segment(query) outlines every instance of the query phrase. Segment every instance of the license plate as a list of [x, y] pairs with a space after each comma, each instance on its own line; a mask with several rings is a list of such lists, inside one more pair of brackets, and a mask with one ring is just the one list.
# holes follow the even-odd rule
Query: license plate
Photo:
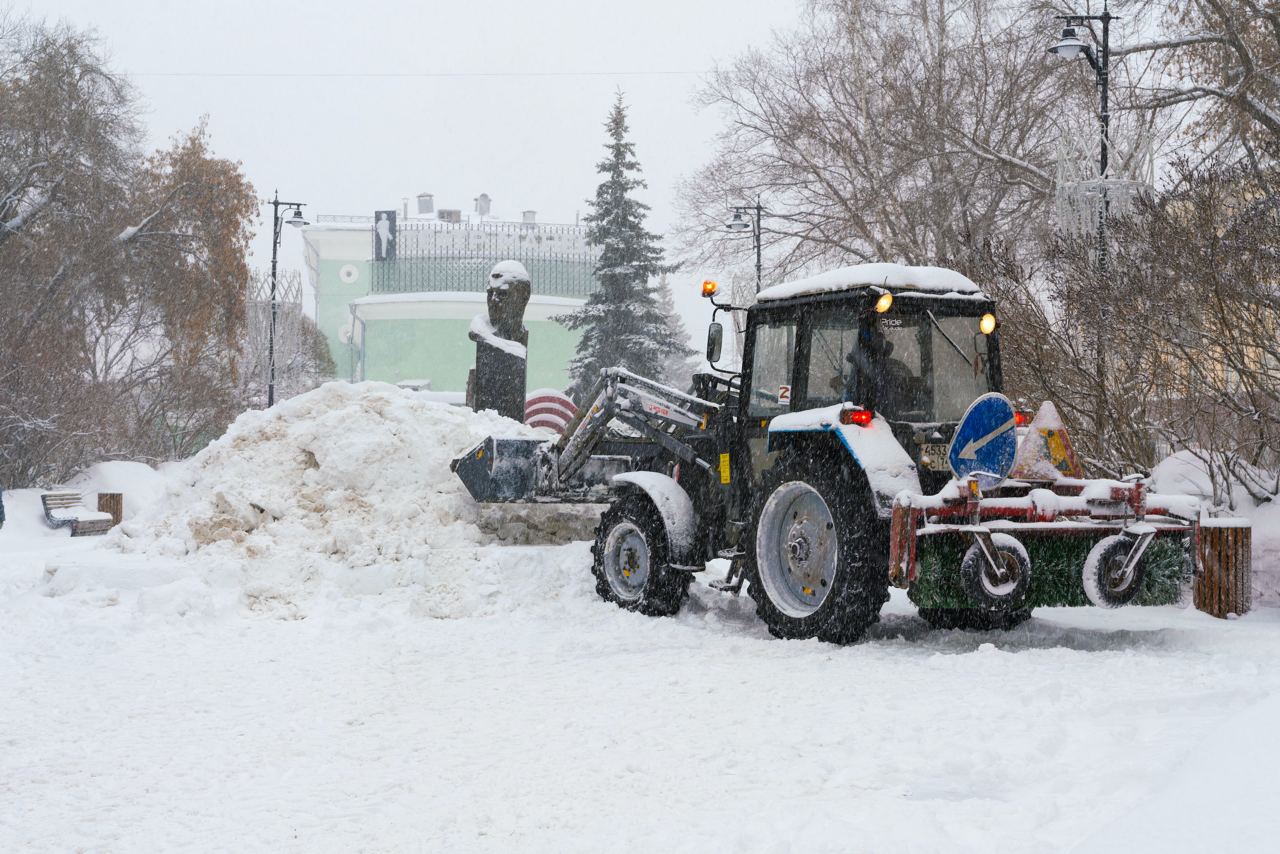
[[947, 459], [948, 444], [921, 444], [921, 464], [929, 470], [943, 472], [950, 471]]

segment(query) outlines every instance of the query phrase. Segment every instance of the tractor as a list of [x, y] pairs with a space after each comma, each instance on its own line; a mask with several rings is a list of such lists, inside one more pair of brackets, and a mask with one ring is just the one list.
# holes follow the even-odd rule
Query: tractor
[[[867, 263], [765, 288], [748, 307], [719, 302], [714, 282], [702, 286], [714, 309], [706, 350], [711, 372], [697, 374], [688, 394], [614, 367], [603, 372], [589, 400], [558, 440], [490, 437], [454, 460], [452, 469], [479, 502], [606, 502], [592, 549], [595, 586], [601, 598], [645, 615], [667, 616], [680, 610], [693, 576], [717, 558], [729, 561], [728, 572], [709, 586], [736, 595], [746, 587], [760, 617], [775, 637], [854, 642], [876, 621], [892, 587], [905, 588], [926, 622], [943, 628], [1008, 629], [1027, 619], [1035, 606], [1157, 604], [1176, 601], [1193, 568], [1199, 511], [1193, 499], [1149, 496], [1140, 480], [1085, 480], [1064, 465], [1009, 475], [1021, 443], [1059, 438], [1060, 424], [1036, 431], [1002, 394], [1000, 327], [995, 303], [964, 275], [940, 268]], [[719, 370], [725, 326], [715, 319], [728, 309], [746, 313], [740, 370]]]

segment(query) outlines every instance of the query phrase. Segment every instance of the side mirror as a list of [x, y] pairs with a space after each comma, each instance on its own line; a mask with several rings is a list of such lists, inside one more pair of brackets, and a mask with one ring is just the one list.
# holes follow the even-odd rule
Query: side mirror
[[713, 364], [719, 360], [722, 352], [723, 338], [723, 325], [718, 322], [712, 322], [708, 328], [708, 332], [706, 352], [706, 357], [709, 362]]

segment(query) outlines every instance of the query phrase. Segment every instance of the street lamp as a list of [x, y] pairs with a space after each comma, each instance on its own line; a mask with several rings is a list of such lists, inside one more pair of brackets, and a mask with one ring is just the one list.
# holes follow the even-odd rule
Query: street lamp
[[760, 292], [762, 285], [762, 245], [761, 222], [764, 212], [758, 195], [754, 206], [732, 206], [733, 217], [725, 226], [726, 230], [735, 234], [751, 231], [753, 236], [756, 264], [756, 292]]
[[[1061, 38], [1047, 51], [1070, 61], [1084, 55], [1094, 71], [1100, 94], [1100, 178], [1103, 206], [1099, 221], [1099, 236], [1100, 266], [1106, 270], [1106, 235], [1105, 231], [1109, 205], [1105, 185], [1109, 163], [1109, 65], [1110, 61], [1109, 30], [1111, 22], [1117, 18], [1110, 13], [1104, 0], [1104, 9], [1101, 15], [1060, 15], [1055, 18], [1064, 22]], [[1092, 29], [1088, 24], [1097, 20], [1101, 25], [1100, 55], [1096, 54], [1092, 47], [1082, 39], [1079, 30], [1084, 29], [1092, 34]]]
[[[275, 397], [275, 364], [274, 341], [277, 322], [277, 280], [278, 250], [280, 245], [282, 229], [285, 223], [297, 228], [308, 224], [301, 211], [303, 203], [280, 201], [277, 189], [271, 202], [273, 209], [273, 238], [270, 285], [270, 317], [268, 351], [268, 407], [273, 406]], [[280, 212], [281, 207], [294, 209], [287, 219], [283, 218]]]

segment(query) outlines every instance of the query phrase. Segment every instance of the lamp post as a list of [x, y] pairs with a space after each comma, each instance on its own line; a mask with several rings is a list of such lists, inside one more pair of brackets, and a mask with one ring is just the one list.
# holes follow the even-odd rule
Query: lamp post
[[[1093, 426], [1098, 436], [1102, 436], [1107, 421], [1105, 414], [1107, 363], [1105, 338], [1110, 327], [1111, 305], [1107, 236], [1106, 230], [1109, 213], [1109, 202], [1106, 183], [1109, 164], [1109, 65], [1110, 61], [1109, 30], [1111, 22], [1116, 19], [1108, 10], [1107, 0], [1103, 0], [1103, 10], [1101, 15], [1060, 15], [1054, 17], [1064, 22], [1061, 38], [1047, 51], [1065, 59], [1072, 60], [1084, 56], [1094, 71], [1100, 95], [1100, 132], [1099, 187], [1102, 202], [1098, 216], [1098, 267], [1102, 289], [1099, 321], [1096, 325], [1095, 366], [1097, 389], [1097, 403], [1093, 415]], [[1093, 35], [1091, 21], [1101, 23], [1100, 56], [1081, 38], [1077, 28], [1085, 28]]]
[[[268, 348], [268, 407], [273, 406], [275, 397], [275, 348], [274, 343], [277, 320], [277, 281], [278, 251], [281, 239], [282, 227], [286, 222], [297, 229], [308, 224], [301, 211], [304, 204], [279, 200], [277, 189], [271, 202], [273, 210], [273, 237], [270, 288], [270, 318]], [[281, 207], [294, 209], [287, 220], [282, 217], [280, 211]]]
[[754, 206], [732, 206], [733, 218], [724, 226], [728, 231], [737, 234], [750, 230], [753, 236], [755, 255], [756, 283], [756, 293], [760, 292], [762, 285], [762, 246], [761, 223], [764, 212], [758, 195]]
[[[1102, 208], [1099, 219], [1098, 231], [1100, 268], [1105, 272], [1107, 265], [1106, 224], [1109, 206], [1105, 185], [1109, 164], [1109, 65], [1110, 61], [1109, 30], [1111, 22], [1117, 18], [1108, 11], [1107, 0], [1104, 0], [1104, 9], [1100, 15], [1060, 15], [1054, 17], [1065, 22], [1060, 40], [1047, 51], [1062, 58], [1070, 60], [1085, 57], [1094, 71], [1100, 95], [1100, 151], [1099, 176], [1102, 195]], [[1094, 49], [1082, 39], [1077, 28], [1093, 29], [1089, 24], [1094, 21], [1101, 22], [1100, 54], [1095, 53]]]

